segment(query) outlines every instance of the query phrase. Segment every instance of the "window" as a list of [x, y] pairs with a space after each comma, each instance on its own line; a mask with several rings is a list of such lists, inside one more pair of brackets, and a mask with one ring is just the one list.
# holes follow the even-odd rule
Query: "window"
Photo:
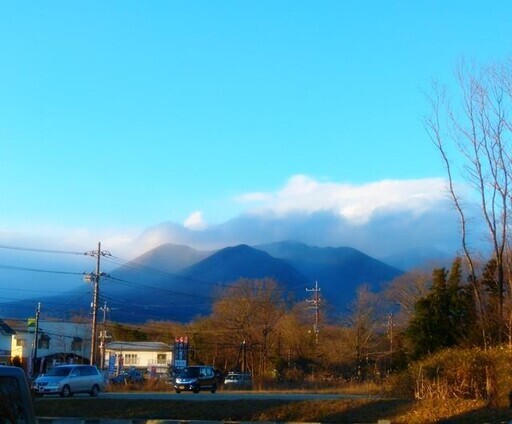
[[158, 354], [157, 355], [157, 364], [164, 365], [167, 363], [167, 355], [165, 354], [160, 353]]
[[124, 364], [127, 365], [136, 365], [138, 361], [137, 358], [137, 354], [125, 354], [124, 357]]
[[43, 333], [42, 333], [39, 338], [38, 343], [38, 349], [49, 349], [50, 345], [50, 338], [47, 334]]
[[16, 346], [21, 347], [27, 346], [26, 345], [26, 340], [24, 339], [16, 339]]
[[74, 337], [71, 344], [71, 349], [74, 351], [83, 349], [82, 348], [83, 342], [82, 338], [78, 337]]
[[92, 366], [81, 366], [77, 368], [79, 368], [82, 376], [93, 376], [98, 374], [96, 368]]

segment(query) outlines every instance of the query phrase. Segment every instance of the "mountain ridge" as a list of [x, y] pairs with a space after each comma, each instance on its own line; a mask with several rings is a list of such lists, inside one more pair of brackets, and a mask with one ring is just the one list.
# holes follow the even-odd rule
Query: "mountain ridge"
[[[100, 290], [101, 302], [107, 301], [111, 320], [122, 322], [143, 322], [149, 320], [168, 320], [186, 322], [209, 313], [218, 293], [241, 278], [273, 278], [298, 301], [306, 298], [306, 289], [318, 282], [321, 292], [322, 300], [337, 313], [342, 313], [353, 298], [359, 285], [368, 284], [372, 290], [379, 290], [382, 284], [400, 275], [401, 271], [371, 257], [355, 249], [347, 247], [317, 247], [291, 241], [285, 241], [254, 246], [242, 244], [213, 251], [200, 251], [184, 245], [164, 244], [143, 254], [112, 271], [110, 275], [101, 279]], [[87, 310], [90, 300], [82, 288], [57, 296], [44, 298], [48, 304], [67, 305], [60, 308], [56, 305], [52, 310], [55, 315], [69, 313], [73, 310]], [[1, 309], [6, 310], [7, 305], [3, 304]], [[79, 300], [72, 301], [73, 296]]]

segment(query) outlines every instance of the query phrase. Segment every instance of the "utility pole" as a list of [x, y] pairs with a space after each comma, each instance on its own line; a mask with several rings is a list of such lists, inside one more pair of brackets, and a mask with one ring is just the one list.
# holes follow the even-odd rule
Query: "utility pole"
[[110, 252], [101, 250], [101, 242], [98, 242], [98, 247], [97, 251], [90, 251], [85, 253], [85, 255], [96, 257], [97, 260], [96, 265], [96, 272], [92, 274], [86, 274], [85, 278], [87, 282], [88, 281], [93, 281], [94, 285], [93, 293], [92, 308], [92, 331], [91, 342], [90, 365], [96, 365], [97, 335], [97, 318], [98, 312], [99, 290], [99, 284], [101, 276], [107, 275], [100, 272], [100, 260], [101, 256], [111, 256]]
[[104, 369], [105, 363], [105, 339], [107, 338], [106, 329], [106, 313], [110, 311], [107, 306], [107, 302], [105, 300], [103, 308], [99, 308], [103, 313], [102, 329], [100, 332], [100, 369]]
[[39, 321], [41, 308], [41, 304], [39, 301], [36, 311], [35, 326], [34, 337], [33, 348], [32, 369], [32, 376], [36, 377], [37, 373], [37, 369], [36, 365], [37, 361], [38, 341], [39, 325]]
[[312, 304], [308, 309], [315, 309], [315, 322], [314, 326], [315, 338], [315, 343], [318, 344], [319, 333], [320, 329], [319, 322], [320, 324], [320, 309], [319, 307], [320, 303], [320, 299], [319, 292], [321, 291], [318, 286], [318, 282], [315, 282], [315, 288], [311, 289], [306, 289], [307, 292], [313, 292], [313, 298], [305, 301]]
[[394, 346], [393, 347], [394, 332], [395, 322], [393, 313], [390, 313], [387, 318], [387, 333], [389, 341], [389, 347], [390, 363], [392, 364], [393, 360]]
[[240, 364], [240, 368], [241, 369], [236, 369], [242, 372], [246, 372], [248, 367], [247, 368], [247, 364], [246, 351], [247, 351], [246, 344], [246, 340], [244, 339], [240, 344], [238, 356], [237, 361], [237, 368]]

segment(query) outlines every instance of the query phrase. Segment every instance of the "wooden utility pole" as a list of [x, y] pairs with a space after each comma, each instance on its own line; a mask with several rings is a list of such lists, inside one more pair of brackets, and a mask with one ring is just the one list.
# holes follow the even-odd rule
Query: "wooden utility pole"
[[97, 328], [98, 314], [99, 292], [99, 285], [101, 276], [106, 275], [101, 273], [100, 268], [100, 260], [101, 256], [111, 256], [110, 252], [101, 250], [101, 242], [98, 242], [98, 247], [97, 251], [91, 251], [84, 254], [95, 257], [96, 257], [96, 270], [94, 274], [86, 274], [86, 281], [92, 281], [94, 285], [93, 291], [92, 310], [92, 330], [91, 341], [90, 364], [93, 365], [97, 365]]
[[36, 377], [37, 373], [37, 363], [38, 343], [39, 323], [41, 307], [41, 303], [39, 302], [36, 310], [35, 327], [34, 336], [33, 347], [32, 368], [32, 376]]

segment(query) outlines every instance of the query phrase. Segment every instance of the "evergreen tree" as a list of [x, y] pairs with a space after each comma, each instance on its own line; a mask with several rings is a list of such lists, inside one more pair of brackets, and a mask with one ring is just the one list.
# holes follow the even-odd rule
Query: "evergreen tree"
[[409, 342], [413, 357], [421, 357], [441, 349], [464, 343], [468, 338], [474, 320], [473, 301], [470, 292], [462, 283], [461, 260], [456, 258], [449, 273], [445, 268], [435, 269], [432, 276], [432, 286], [428, 294], [415, 304], [413, 315], [406, 332], [406, 336]]

